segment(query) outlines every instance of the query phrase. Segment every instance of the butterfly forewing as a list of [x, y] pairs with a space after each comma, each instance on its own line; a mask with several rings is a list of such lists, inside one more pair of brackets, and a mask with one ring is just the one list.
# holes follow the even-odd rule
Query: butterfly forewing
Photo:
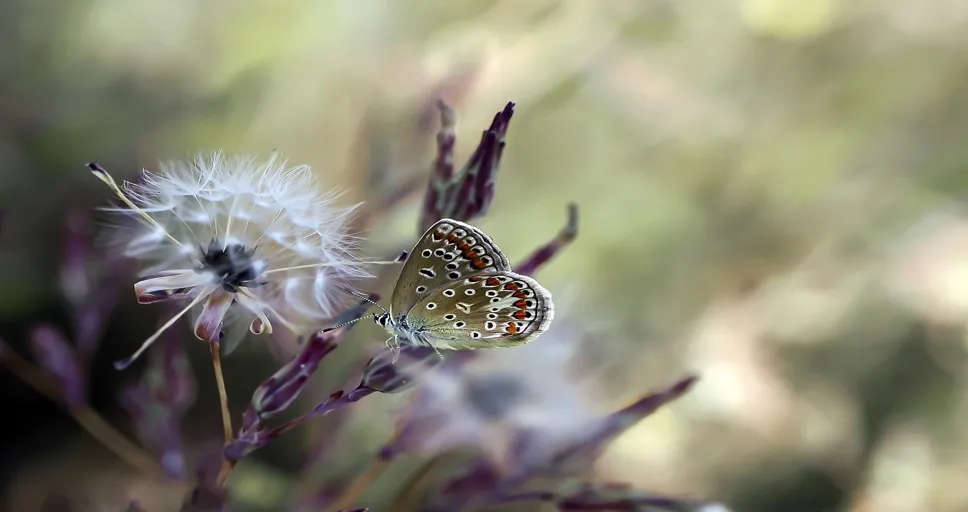
[[429, 228], [421, 237], [415, 245], [402, 269], [391, 298], [390, 309], [393, 316], [407, 314], [415, 304], [446, 283], [460, 280], [474, 273], [507, 271], [511, 269], [506, 257], [489, 236], [473, 226], [449, 219], [442, 219]]
[[429, 334], [427, 341], [435, 347], [445, 349], [465, 349], [514, 346], [529, 342], [548, 328], [553, 317], [554, 309], [550, 293], [531, 278], [508, 271], [474, 273], [452, 282], [448, 282], [430, 292], [412, 308], [407, 316], [408, 323], [415, 328], [424, 327], [425, 332]]

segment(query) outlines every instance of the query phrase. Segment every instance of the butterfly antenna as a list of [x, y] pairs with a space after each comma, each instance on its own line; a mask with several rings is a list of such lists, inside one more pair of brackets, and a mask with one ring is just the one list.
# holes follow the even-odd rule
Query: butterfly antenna
[[341, 323], [324, 329], [319, 332], [326, 333], [345, 326], [350, 325], [365, 319], [378, 317], [379, 315], [375, 314], [371, 314], [357, 318], [353, 320]]
[[345, 289], [346, 292], [351, 294], [381, 309], [385, 313], [389, 313], [382, 305], [375, 301], [369, 298], [369, 296], [351, 289]]

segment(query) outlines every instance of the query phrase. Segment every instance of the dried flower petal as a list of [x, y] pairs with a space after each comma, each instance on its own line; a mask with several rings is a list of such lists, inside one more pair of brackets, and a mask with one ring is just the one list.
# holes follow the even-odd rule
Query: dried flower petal
[[82, 370], [73, 348], [58, 330], [50, 326], [42, 325], [33, 329], [30, 336], [30, 345], [33, 352], [40, 365], [57, 381], [61, 396], [68, 408], [75, 407], [86, 401], [86, 385]]

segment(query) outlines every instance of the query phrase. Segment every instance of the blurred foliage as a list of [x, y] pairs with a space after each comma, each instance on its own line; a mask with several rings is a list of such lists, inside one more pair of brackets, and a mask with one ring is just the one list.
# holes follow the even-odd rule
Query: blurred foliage
[[[477, 141], [475, 131], [509, 100], [518, 103], [494, 203], [482, 225], [516, 262], [560, 229], [565, 202], [578, 201], [583, 215], [581, 236], [540, 278], [556, 295], [572, 293], [572, 320], [605, 327], [594, 356], [606, 365], [601, 384], [621, 407], [643, 388], [658, 387], [689, 369], [703, 377], [690, 396], [627, 433], [600, 463], [600, 474], [657, 492], [718, 498], [739, 512], [956, 511], [968, 509], [968, 492], [961, 481], [968, 468], [964, 323], [968, 318], [968, 217], [961, 207], [968, 167], [968, 103], [963, 99], [968, 73], [968, 4], [955, 0], [764, 0], [687, 2], [670, 0], [331, 1], [275, 0], [214, 1], [75, 0], [55, 3], [9, 0], [0, 5], [0, 203], [6, 212], [0, 242], [0, 335], [20, 349], [35, 321], [64, 323], [58, 271], [67, 212], [104, 205], [107, 192], [82, 167], [95, 159], [121, 178], [132, 179], [140, 168], [214, 147], [264, 154], [276, 147], [318, 170], [348, 203], [370, 199], [378, 179], [399, 183], [428, 171], [436, 122], [432, 102], [442, 96], [460, 112], [458, 154], [467, 155]], [[10, 510], [36, 510], [47, 493], [93, 489], [91, 500], [134, 495], [163, 509], [166, 491], [133, 476], [83, 436], [53, 407], [5, 374], [0, 376], [6, 422], [0, 455]], [[95, 406], [118, 420], [117, 388], [136, 376], [115, 373], [108, 365], [152, 329], [160, 310], [122, 300], [96, 364]], [[327, 419], [303, 435], [290, 436], [239, 474], [240, 495], [259, 500], [293, 484], [284, 475], [298, 468], [305, 443], [326, 429]], [[355, 471], [388, 434], [392, 396], [353, 412], [359, 435], [341, 447], [346, 467], [327, 470]], [[260, 345], [250, 344], [225, 369], [237, 409], [271, 368]], [[416, 201], [392, 218], [379, 219], [368, 232], [374, 255], [409, 245], [420, 205]], [[190, 415], [200, 440], [218, 428], [213, 384], [200, 372], [199, 401]], [[351, 378], [364, 348], [338, 355], [348, 370], [319, 377], [318, 396]], [[392, 494], [408, 470], [389, 472], [374, 489], [373, 504]], [[380, 344], [371, 325], [356, 332], [355, 345]], [[204, 352], [192, 353], [196, 369], [207, 370]]]

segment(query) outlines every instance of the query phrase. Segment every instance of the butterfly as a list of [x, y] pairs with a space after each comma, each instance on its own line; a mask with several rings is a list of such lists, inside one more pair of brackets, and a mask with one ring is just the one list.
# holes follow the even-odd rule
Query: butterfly
[[547, 330], [554, 316], [554, 308], [551, 294], [532, 278], [513, 272], [506, 256], [490, 237], [476, 227], [451, 219], [442, 219], [429, 228], [416, 243], [405, 262], [392, 293], [389, 310], [383, 309], [383, 313], [372, 318], [387, 330], [395, 344], [395, 355], [405, 345], [432, 347], [439, 355], [441, 349], [453, 350], [516, 346], [528, 343]]

